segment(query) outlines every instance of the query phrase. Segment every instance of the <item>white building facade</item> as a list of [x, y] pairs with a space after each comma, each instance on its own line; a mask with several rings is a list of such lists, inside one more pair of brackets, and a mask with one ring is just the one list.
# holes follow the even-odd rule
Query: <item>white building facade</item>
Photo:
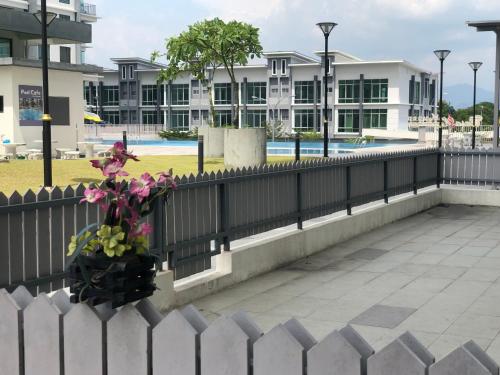
[[[419, 68], [405, 61], [365, 61], [340, 51], [334, 51], [329, 54], [328, 91], [328, 114], [330, 134], [364, 134], [370, 129], [384, 133], [407, 130], [409, 116], [431, 117], [436, 110], [437, 77], [430, 72]], [[209, 104], [206, 83], [186, 75], [169, 82], [157, 82], [160, 66], [140, 58], [118, 58], [111, 60], [117, 64], [117, 70], [105, 70], [100, 81], [86, 84], [85, 95], [89, 109], [100, 114], [103, 119], [111, 123], [136, 124], [162, 124], [167, 128], [185, 131], [209, 124]], [[260, 127], [280, 121], [285, 133], [322, 131], [324, 104], [324, 54], [318, 52], [315, 59], [296, 52], [264, 52], [265, 64], [242, 66], [235, 68], [240, 100], [239, 127]], [[218, 69], [214, 77], [214, 102], [216, 110], [216, 127], [231, 124], [231, 83], [225, 70]]]

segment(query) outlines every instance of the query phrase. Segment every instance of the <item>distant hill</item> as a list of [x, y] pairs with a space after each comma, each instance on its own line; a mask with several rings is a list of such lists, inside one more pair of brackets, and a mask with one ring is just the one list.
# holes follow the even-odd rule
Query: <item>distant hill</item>
[[[467, 84], [459, 84], [455, 85], [452, 85], [444, 88], [444, 92], [448, 94], [443, 97], [444, 100], [449, 102], [456, 109], [466, 108], [472, 106], [473, 96], [473, 85]], [[494, 94], [493, 91], [489, 91], [478, 87], [477, 90], [477, 103], [485, 101], [493, 102], [494, 98]]]

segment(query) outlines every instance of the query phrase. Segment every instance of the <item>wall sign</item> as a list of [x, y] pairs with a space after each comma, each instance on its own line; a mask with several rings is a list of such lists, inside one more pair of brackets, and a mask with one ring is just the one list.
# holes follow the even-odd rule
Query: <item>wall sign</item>
[[43, 110], [42, 87], [38, 86], [19, 85], [19, 118], [20, 126], [38, 126], [42, 125], [41, 118], [43, 114]]

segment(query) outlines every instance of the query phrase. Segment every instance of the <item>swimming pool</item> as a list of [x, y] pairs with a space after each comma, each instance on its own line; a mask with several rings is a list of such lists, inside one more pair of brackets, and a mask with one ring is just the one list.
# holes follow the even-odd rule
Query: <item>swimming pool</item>
[[[361, 148], [386, 147], [397, 146], [416, 143], [409, 141], [377, 141], [361, 145], [344, 142], [340, 140], [335, 140], [329, 142], [329, 149], [330, 153], [348, 153]], [[189, 140], [138, 140], [128, 139], [128, 145], [160, 147], [197, 147], [197, 141]], [[280, 141], [276, 142], [267, 141], [267, 148], [268, 154], [273, 155], [294, 154], [295, 150], [295, 145], [294, 141]], [[323, 141], [301, 141], [301, 153], [312, 155], [322, 154], [323, 150]], [[101, 143], [112, 145], [116, 140], [105, 140]]]

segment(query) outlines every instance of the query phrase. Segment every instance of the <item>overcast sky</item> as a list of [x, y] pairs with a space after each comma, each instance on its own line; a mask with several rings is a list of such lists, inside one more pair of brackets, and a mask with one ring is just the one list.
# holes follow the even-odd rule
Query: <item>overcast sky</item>
[[479, 60], [485, 62], [478, 74], [478, 86], [493, 92], [493, 78], [495, 46], [494, 33], [479, 33], [464, 24], [469, 20], [500, 19], [500, 0], [91, 0], [97, 7], [100, 20], [94, 25], [93, 46], [87, 53], [87, 62], [112, 68], [109, 58], [135, 56], [148, 58], [153, 50], [164, 48], [164, 39], [173, 36], [186, 29], [187, 25], [206, 18], [220, 17], [226, 20], [234, 19], [251, 23], [260, 28], [261, 42], [265, 50], [295, 50], [308, 55], [324, 47], [322, 34], [315, 24], [320, 21], [329, 20], [339, 24], [332, 34], [330, 40], [330, 48], [344, 51], [365, 59], [404, 59], [429, 70], [438, 71], [439, 65], [432, 51], [436, 49], [449, 49], [453, 51], [446, 62], [445, 85], [472, 83], [472, 71], [466, 63]]

